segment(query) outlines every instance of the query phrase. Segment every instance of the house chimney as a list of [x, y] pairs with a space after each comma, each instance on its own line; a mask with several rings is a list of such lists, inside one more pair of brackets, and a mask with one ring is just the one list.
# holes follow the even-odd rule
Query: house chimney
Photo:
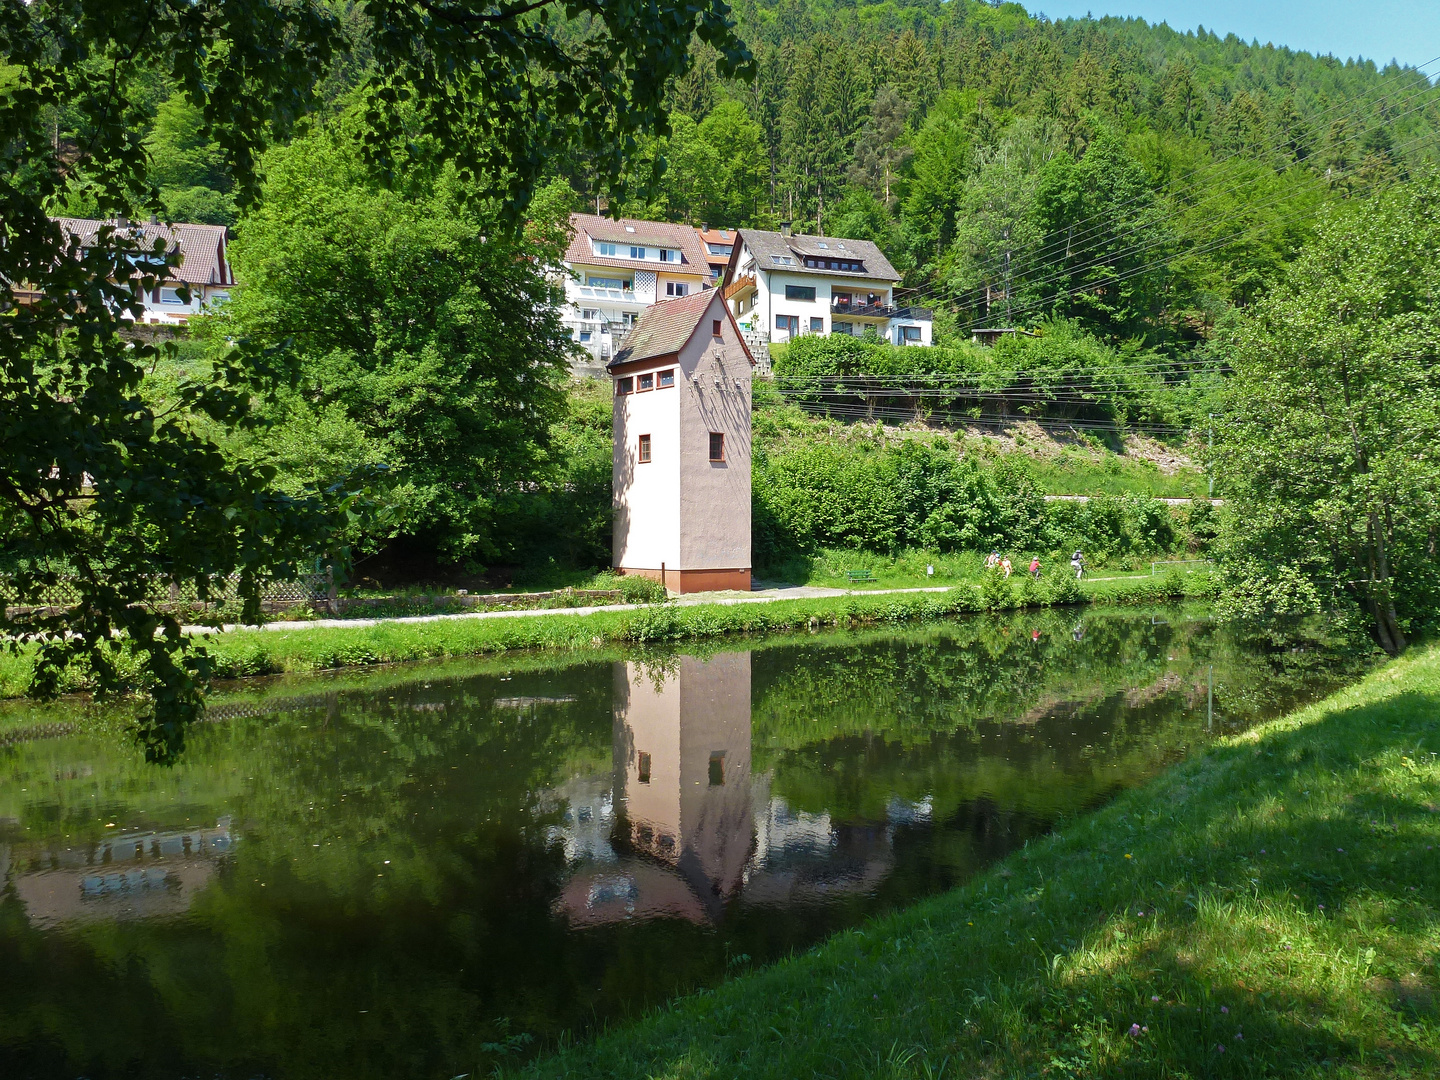
[[159, 221], [158, 214], [152, 212], [149, 217], [149, 223], [152, 225], [157, 225]]
[[128, 228], [130, 223], [128, 217], [122, 214], [116, 217], [116, 228], [122, 230]]
[[787, 237], [792, 236], [792, 223], [789, 221], [782, 221], [780, 224], [780, 231], [782, 236]]
[[700, 232], [709, 232], [709, 227], [708, 222], [702, 220], [700, 227]]

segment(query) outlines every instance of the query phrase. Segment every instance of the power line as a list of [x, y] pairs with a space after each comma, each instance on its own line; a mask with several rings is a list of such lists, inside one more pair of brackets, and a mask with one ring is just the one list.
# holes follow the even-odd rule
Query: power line
[[[1169, 263], [1179, 258], [1203, 255], [1230, 245], [1257, 229], [1274, 228], [1290, 224], [1313, 214], [1314, 210], [1307, 209], [1271, 222], [1250, 226], [1225, 238], [1181, 251], [1123, 273], [1113, 275], [1102, 281], [1088, 283], [1064, 290], [1020, 306], [1016, 311], [1023, 312], [1055, 303], [1061, 298], [1107, 287]], [[971, 321], [957, 328], [958, 332], [978, 328], [989, 319], [985, 316]], [[1432, 133], [1414, 138], [1401, 146], [1409, 146], [1435, 137]], [[1117, 254], [1111, 258], [1119, 258], [1126, 254], [1134, 254], [1156, 245], [1136, 245], [1131, 252]], [[1359, 165], [1332, 175], [1338, 177], [1350, 175], [1359, 169]], [[1078, 272], [1088, 267], [1080, 267], [1053, 276], [1051, 280]], [[955, 299], [954, 295], [948, 297], [935, 295], [929, 299], [939, 301]], [[1285, 200], [1280, 199], [1253, 209], [1265, 209]]]
[[[1071, 247], [1078, 242], [1082, 242], [1100, 231], [1104, 224], [1104, 219], [1151, 194], [1147, 191], [1139, 193], [1117, 205], [1072, 224], [1063, 240], [1059, 237], [1036, 252], [1033, 258], [1039, 260], [1047, 258], [1062, 247]], [[1248, 153], [1244, 150], [1236, 150], [1218, 159], [1199, 165], [1171, 180], [1172, 188], [1182, 181], [1203, 176]], [[1413, 88], [1409, 96], [1424, 97], [1435, 91], [1436, 87], [1422, 74], [1424, 69], [1440, 61], [1438, 56], [1417, 67], [1411, 72], [1403, 71], [1385, 79], [1385, 83], [1421, 74], [1425, 86]], [[1360, 98], [1341, 101], [1314, 117], [1311, 122], [1320, 122], [1331, 113], [1363, 101], [1381, 88], [1383, 82], [1365, 92]], [[1002, 256], [994, 256], [979, 268], [993, 271], [1001, 264]], [[1283, 140], [1273, 140], [1263, 145], [1262, 149], [1277, 152], [1283, 148]], [[1392, 124], [1432, 102], [1428, 101], [1388, 120]], [[1096, 222], [1090, 229], [1082, 229], [1079, 237], [1074, 234], [1075, 227]], [[1363, 114], [1356, 110], [1351, 119], [1370, 114], [1370, 109]], [[1233, 185], [1221, 193], [1232, 193], [1239, 185]], [[920, 291], [922, 285], [909, 290], [897, 290], [903, 292]]]
[[[1105, 255], [1099, 255], [1086, 262], [1073, 267], [1056, 269], [1048, 277], [1026, 283], [1033, 287], [1041, 287], [1065, 277], [1080, 273], [1100, 265], [1118, 261], [1154, 248], [1168, 241], [1167, 236], [1158, 236], [1147, 242], [1136, 244]], [[1252, 213], [1271, 208], [1294, 198], [1297, 193], [1288, 193], [1268, 202], [1245, 208]], [[957, 300], [971, 289], [943, 295], [932, 294], [927, 299], [945, 301]], [[1358, 163], [1348, 169], [1327, 175], [1327, 180], [1346, 177], [1359, 170], [1364, 163]], [[1434, 137], [1434, 133], [1417, 136], [1395, 148], [1399, 151]], [[1183, 251], [1152, 265], [1160, 265], [1190, 252]], [[972, 322], [969, 326], [977, 326], [990, 319], [988, 315]], [[1045, 302], [1043, 298], [1039, 301], [1021, 306], [1022, 311]], [[1145, 224], [1161, 225], [1167, 218], [1158, 218]], [[1076, 292], [1095, 287], [1095, 285], [1077, 287]], [[1192, 213], [1193, 207], [1182, 212]], [[1282, 220], [1288, 223], [1292, 218]]]

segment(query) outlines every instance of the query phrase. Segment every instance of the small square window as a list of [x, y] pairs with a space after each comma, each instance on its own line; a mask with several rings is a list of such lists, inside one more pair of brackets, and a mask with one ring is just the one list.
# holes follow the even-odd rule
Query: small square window
[[673, 387], [675, 384], [675, 374], [674, 369], [668, 369], [658, 373], [659, 387], [662, 388]]
[[687, 295], [687, 283], [683, 282], [666, 282], [666, 289], [667, 296], [676, 297], [682, 297]]
[[642, 752], [638, 756], [638, 782], [645, 784], [650, 783], [651, 776], [652, 758], [650, 753]]
[[659, 254], [660, 261], [665, 262], [677, 262], [678, 252], [667, 249], [660, 249]]
[[615, 257], [617, 253], [617, 246], [613, 243], [608, 243], [602, 242], [598, 244], [598, 254], [607, 257]]
[[639, 436], [638, 445], [638, 461], [641, 463], [649, 463], [652, 459], [652, 452], [651, 435], [647, 434], [643, 434]]
[[616, 391], [617, 395], [626, 395], [634, 392], [634, 378], [628, 376], [617, 379], [616, 384]]
[[809, 321], [810, 329], [812, 333], [822, 333], [824, 329], [824, 321], [823, 317], [811, 317]]
[[654, 389], [654, 373], [646, 373], [638, 376], [638, 382], [637, 391], [642, 392]]
[[580, 333], [579, 338], [582, 343], [587, 343], [591, 341], [592, 336], [592, 332], [582, 330]]
[[640, 260], [644, 260], [646, 257], [646, 247], [632, 246], [630, 249], [630, 258]]
[[712, 336], [717, 338], [721, 337], [721, 319], [714, 319], [712, 322]]
[[723, 462], [725, 459], [725, 448], [724, 433], [712, 432], [709, 435], [709, 460], [712, 462]]

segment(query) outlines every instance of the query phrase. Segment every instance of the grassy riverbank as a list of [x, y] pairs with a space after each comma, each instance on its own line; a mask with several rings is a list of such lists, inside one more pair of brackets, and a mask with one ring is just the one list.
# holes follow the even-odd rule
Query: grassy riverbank
[[1416, 650], [1328, 700], [1210, 750], [1006, 861], [964, 888], [906, 909], [789, 961], [688, 998], [597, 1041], [532, 1065], [528, 1077], [1067, 1077], [1440, 1076], [1440, 647]]
[[[938, 618], [980, 611], [1090, 603], [1152, 603], [1213, 594], [1209, 576], [1172, 574], [1164, 577], [1088, 582], [1079, 590], [1067, 575], [1036, 583], [1024, 577], [1011, 584], [992, 577], [983, 588], [968, 585], [936, 593], [871, 594], [740, 604], [656, 605], [628, 611], [550, 614], [496, 619], [447, 618], [428, 622], [388, 622], [356, 627], [298, 627], [293, 630], [236, 631], [210, 636], [207, 644], [218, 680], [490, 654], [523, 649], [592, 648], [604, 645], [692, 641], [732, 634], [778, 632]], [[29, 682], [31, 659], [23, 653], [0, 655], [0, 697], [20, 697]], [[85, 670], [68, 671], [63, 689], [80, 692], [89, 686]]]

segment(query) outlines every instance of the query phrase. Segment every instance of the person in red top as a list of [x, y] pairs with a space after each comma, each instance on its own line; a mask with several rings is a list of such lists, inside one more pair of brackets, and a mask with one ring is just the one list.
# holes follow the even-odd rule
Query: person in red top
[[1041, 573], [1041, 565], [1038, 556], [1033, 557], [1028, 569], [1030, 574], [1034, 579], [1039, 580]]

